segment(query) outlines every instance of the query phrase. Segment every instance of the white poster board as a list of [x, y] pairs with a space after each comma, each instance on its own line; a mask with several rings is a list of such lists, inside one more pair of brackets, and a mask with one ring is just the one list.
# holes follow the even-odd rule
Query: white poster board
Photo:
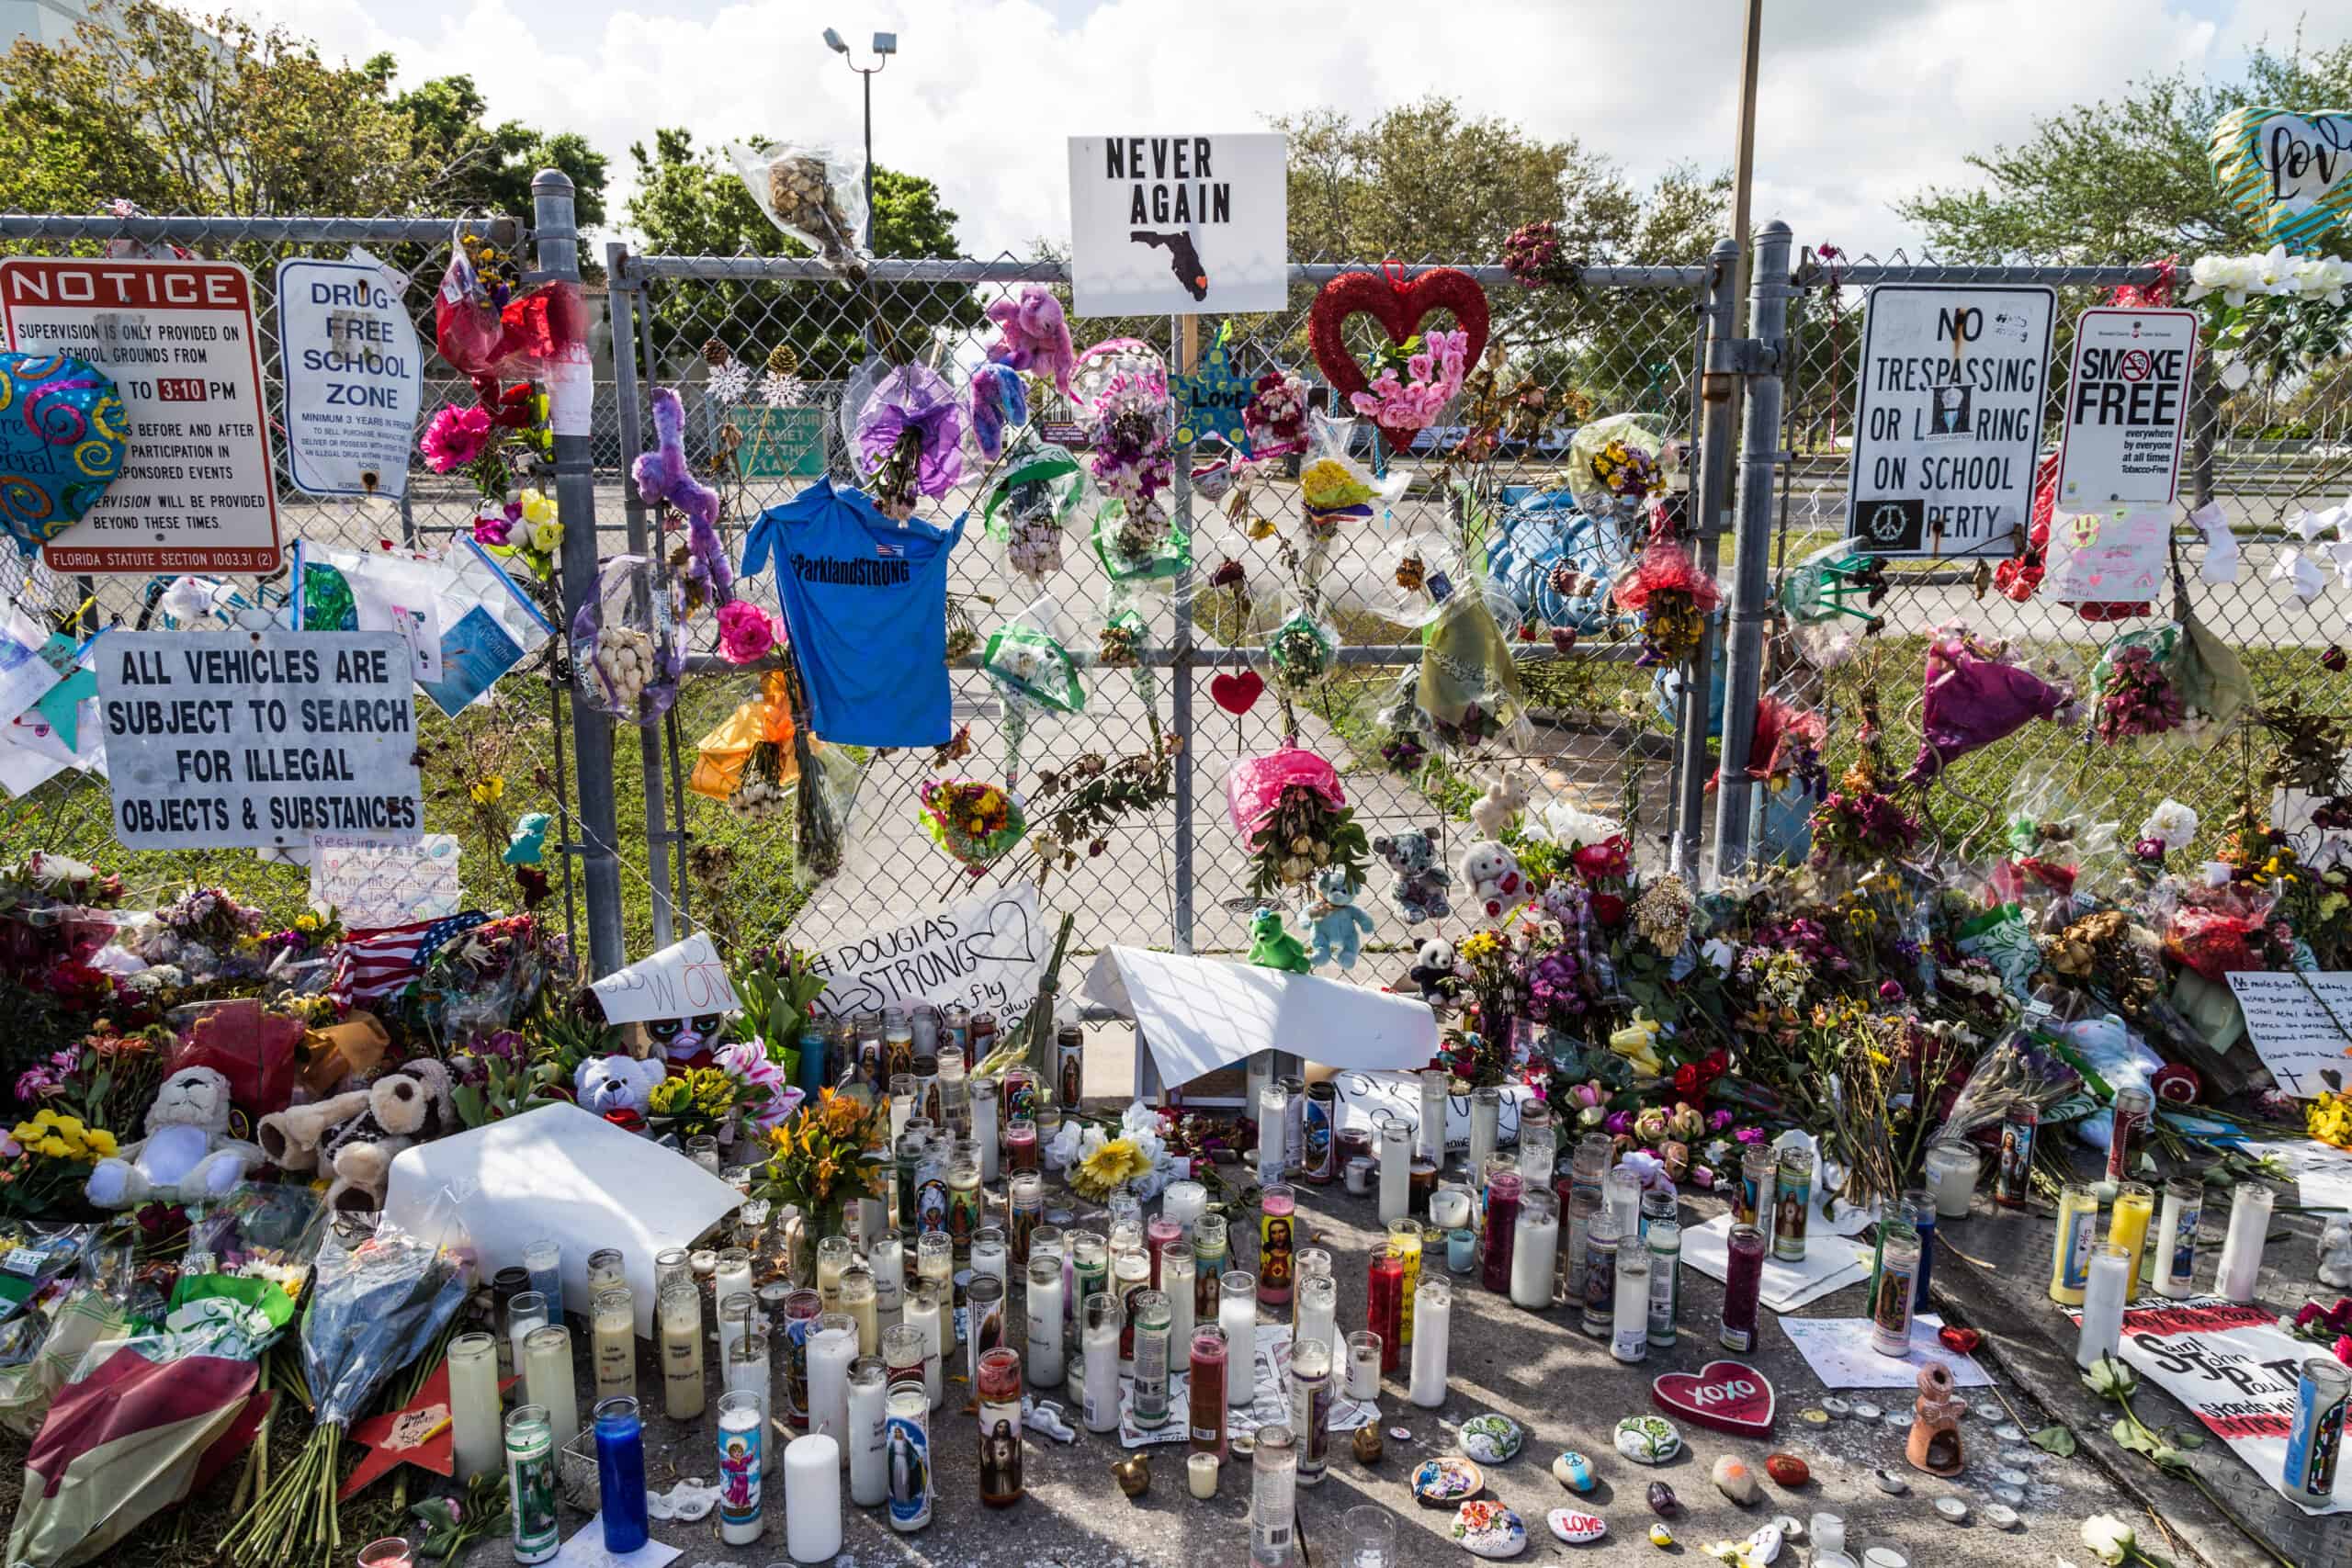
[[115, 630], [93, 649], [113, 798], [116, 840], [128, 849], [305, 847], [315, 833], [364, 834], [391, 841], [415, 841], [423, 818], [410, 652], [395, 633], [260, 632], [217, 637]]
[[2172, 517], [2168, 510], [2122, 506], [2075, 513], [2062, 505], [2054, 509], [2046, 556], [2045, 593], [2056, 603], [2142, 602], [2153, 599], [2166, 580]]
[[321, 910], [333, 909], [346, 930], [375, 930], [442, 919], [458, 913], [462, 907], [459, 864], [460, 840], [453, 834], [428, 833], [409, 844], [361, 836], [322, 834], [311, 837], [309, 858], [311, 905]]
[[978, 894], [939, 908], [900, 915], [852, 939], [831, 942], [816, 954], [816, 972], [829, 976], [828, 987], [813, 1006], [820, 1014], [843, 1016], [922, 1002], [995, 1011], [1001, 1038], [1028, 1016], [1052, 944], [1034, 886], [1025, 884]]
[[2318, 1075], [2324, 1069], [2352, 1075], [2352, 972], [2245, 972], [2228, 975], [2229, 984], [2244, 1013], [2249, 1039], [2283, 1091], [2299, 1099], [2317, 1099], [2327, 1088]]
[[0, 262], [0, 311], [11, 350], [71, 353], [108, 372], [117, 384], [130, 429], [124, 470], [85, 516], [42, 546], [45, 563], [59, 572], [274, 572], [280, 565], [277, 519], [252, 276], [232, 262], [8, 256]]
[[1962, 1388], [1991, 1386], [1992, 1379], [1970, 1355], [1953, 1353], [1938, 1337], [1943, 1322], [1936, 1314], [1916, 1314], [1911, 1322], [1907, 1355], [1900, 1358], [1885, 1356], [1871, 1347], [1875, 1325], [1871, 1318], [1783, 1318], [1779, 1325], [1825, 1387], [1836, 1389], [1916, 1389], [1920, 1371], [1931, 1360], [1942, 1362], [1951, 1373], [1954, 1384]]
[[1439, 1036], [1435, 1014], [1425, 1002], [1339, 980], [1295, 975], [1241, 963], [1119, 946], [1102, 956], [1089, 973], [1085, 993], [1136, 1021], [1140, 1046], [1150, 1052], [1164, 1084], [1182, 1084], [1262, 1051], [1281, 1050], [1331, 1067], [1363, 1072], [1421, 1068], [1434, 1056]]
[[[1340, 1128], [1374, 1130], [1381, 1119], [1394, 1116], [1418, 1131], [1420, 1120], [1420, 1077], [1416, 1071], [1339, 1071], [1332, 1077]], [[1497, 1145], [1517, 1144], [1521, 1108], [1535, 1096], [1532, 1088], [1524, 1084], [1501, 1086]], [[1470, 1138], [1470, 1095], [1465, 1092], [1447, 1097], [1444, 1138], [1448, 1147], [1466, 1147]]]
[[2013, 553], [2012, 532], [2028, 526], [2042, 423], [2055, 297], [2048, 287], [1994, 288], [1967, 285], [1883, 284], [1869, 291], [1849, 482], [1848, 533], [1858, 549], [1885, 557], [2007, 556]]
[[1071, 225], [1070, 275], [1076, 316], [1222, 314], [1283, 310], [1287, 303], [1287, 139], [1276, 133], [1071, 137], [1069, 143]]
[[697, 931], [664, 949], [597, 979], [590, 985], [609, 1025], [681, 1019], [735, 1010], [740, 1005], [723, 962], [707, 934]]
[[289, 473], [297, 488], [312, 495], [378, 495], [398, 500], [405, 491], [409, 454], [421, 400], [422, 362], [417, 333], [392, 274], [381, 263], [290, 258], [280, 261], [276, 285]]
[[2194, 310], [2104, 308], [2088, 309], [2078, 317], [2064, 409], [2055, 502], [2060, 511], [2093, 510], [2122, 504], [2164, 507], [2175, 499], [2188, 411], [2199, 319]]

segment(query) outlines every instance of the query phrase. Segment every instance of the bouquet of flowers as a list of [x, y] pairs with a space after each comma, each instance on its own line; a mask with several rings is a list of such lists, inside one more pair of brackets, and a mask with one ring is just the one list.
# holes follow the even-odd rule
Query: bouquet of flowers
[[537, 488], [526, 487], [510, 491], [495, 510], [485, 503], [472, 525], [473, 537], [492, 557], [519, 560], [535, 578], [544, 582], [552, 575], [564, 532], [553, 500]]
[[963, 410], [951, 386], [936, 373], [919, 364], [895, 367], [876, 385], [857, 416], [855, 438], [863, 467], [870, 476], [876, 509], [897, 521], [911, 519], [920, 498], [944, 496], [962, 477]]
[[1870, 787], [1854, 791], [1832, 790], [1812, 812], [1809, 820], [1813, 844], [1812, 863], [1817, 868], [1863, 864], [1877, 860], [1899, 859], [1914, 850], [1921, 829], [1917, 819], [1892, 795]]
[[1701, 570], [1686, 547], [1670, 537], [1662, 525], [1635, 563], [1615, 584], [1611, 596], [1619, 607], [1640, 614], [1642, 651], [1635, 663], [1641, 667], [1678, 664], [1695, 653], [1704, 634], [1705, 617], [1722, 604], [1722, 593], [1713, 578]]
[[1435, 422], [1460, 391], [1468, 368], [1468, 331], [1435, 332], [1387, 348], [1379, 358], [1380, 369], [1367, 389], [1350, 394], [1350, 406], [1358, 413], [1371, 418], [1392, 441], [1426, 428]]
[[1571, 287], [1577, 281], [1577, 265], [1564, 250], [1557, 224], [1548, 220], [1523, 224], [1507, 238], [1500, 263], [1515, 282], [1529, 289]]
[[1267, 371], [1253, 382], [1251, 399], [1243, 411], [1244, 428], [1250, 438], [1250, 455], [1254, 460], [1278, 457], [1306, 449], [1306, 390], [1303, 378], [1295, 373], [1278, 368]]
[[1264, 647], [1266, 664], [1276, 690], [1285, 695], [1298, 695], [1311, 690], [1329, 675], [1337, 664], [1338, 633], [1317, 616], [1301, 607], [1269, 632]]
[[1088, 465], [1103, 493], [1124, 505], [1120, 554], [1133, 561], [1154, 554], [1169, 513], [1161, 492], [1173, 477], [1169, 441], [1172, 410], [1166, 367], [1159, 355], [1136, 339], [1112, 339], [1091, 346], [1079, 357], [1072, 389], [1084, 412], [1093, 444]]
[[15, 1125], [5, 1141], [0, 1141], [0, 1213], [23, 1217], [43, 1216], [82, 1207], [80, 1192], [96, 1161], [118, 1154], [117, 1139], [106, 1130], [85, 1126], [81, 1119], [47, 1107]]
[[1239, 760], [1227, 777], [1228, 812], [1253, 860], [1250, 893], [1265, 899], [1283, 886], [1305, 887], [1325, 868], [1336, 865], [1348, 873], [1351, 886], [1362, 887], [1368, 868], [1369, 840], [1348, 805], [1335, 770], [1320, 756], [1293, 746], [1266, 756]]
[[1018, 843], [1027, 828], [1026, 818], [1020, 798], [997, 784], [967, 780], [931, 780], [920, 786], [923, 827], [931, 838], [972, 873], [978, 874]]
[[2179, 626], [2170, 625], [2125, 634], [2106, 650], [2093, 671], [2093, 735], [2109, 747], [2143, 737], [2162, 735], [2181, 728], [2186, 716], [2183, 697], [2169, 671], [2172, 656], [2179, 636]]
[[776, 1205], [797, 1206], [808, 1216], [815, 1238], [839, 1234], [842, 1213], [850, 1201], [884, 1191], [889, 1168], [889, 1111], [884, 1102], [870, 1106], [857, 1098], [825, 1089], [769, 1134], [769, 1157], [754, 1185], [754, 1194]]

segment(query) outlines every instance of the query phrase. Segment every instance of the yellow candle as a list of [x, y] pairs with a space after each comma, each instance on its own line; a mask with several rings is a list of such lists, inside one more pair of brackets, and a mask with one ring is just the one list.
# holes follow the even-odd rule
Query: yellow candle
[[2138, 1182], [2124, 1182], [2119, 1188], [2109, 1216], [2107, 1243], [2126, 1252], [2130, 1265], [2126, 1277], [2126, 1300], [2136, 1294], [2143, 1261], [2143, 1246], [2154, 1212], [2154, 1195], [2152, 1187]]
[[2090, 1257], [2096, 1240], [2099, 1201], [2096, 1189], [2085, 1183], [2069, 1182], [2062, 1190], [2057, 1213], [2057, 1235], [2049, 1293], [2052, 1300], [2063, 1305], [2081, 1306], [2088, 1279]]
[[1414, 1298], [1418, 1286], [1421, 1268], [1423, 1227], [1419, 1221], [1408, 1217], [1387, 1222], [1389, 1252], [1402, 1260], [1404, 1267], [1399, 1331], [1400, 1344], [1408, 1348], [1413, 1342], [1414, 1320]]

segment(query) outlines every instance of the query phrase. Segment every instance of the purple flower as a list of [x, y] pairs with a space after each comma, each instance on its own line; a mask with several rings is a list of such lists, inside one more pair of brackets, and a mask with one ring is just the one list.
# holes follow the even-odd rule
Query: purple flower
[[1765, 1134], [1762, 1129], [1755, 1127], [1746, 1127], [1738, 1130], [1735, 1134], [1736, 1140], [1744, 1145], [1756, 1145], [1765, 1142]]
[[1712, 1132], [1720, 1133], [1735, 1120], [1735, 1113], [1727, 1108], [1719, 1108], [1708, 1115], [1708, 1129]]
[[1904, 988], [1899, 981], [1890, 978], [1882, 982], [1878, 988], [1878, 995], [1881, 1001], [1891, 1002], [1900, 1001], [1905, 994]]
[[963, 414], [953, 389], [938, 374], [919, 364], [896, 368], [877, 384], [857, 416], [856, 437], [865, 470], [872, 473], [890, 456], [903, 433], [912, 430], [920, 436], [920, 452], [915, 478], [920, 493], [935, 498], [950, 490], [963, 475], [961, 446]]
[[1633, 1120], [1631, 1112], [1620, 1111], [1611, 1113], [1605, 1119], [1604, 1127], [1611, 1135], [1630, 1135]]

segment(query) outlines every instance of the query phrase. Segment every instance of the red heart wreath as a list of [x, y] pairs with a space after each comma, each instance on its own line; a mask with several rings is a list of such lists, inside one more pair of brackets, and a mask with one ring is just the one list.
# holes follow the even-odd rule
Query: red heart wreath
[[[1317, 365], [1333, 389], [1332, 413], [1342, 418], [1351, 411], [1351, 396], [1369, 389], [1369, 377], [1345, 345], [1341, 329], [1348, 317], [1360, 311], [1371, 314], [1399, 345], [1418, 332], [1422, 319], [1432, 310], [1449, 310], [1468, 337], [1465, 364], [1476, 367], [1486, 350], [1490, 326], [1489, 308], [1482, 288], [1467, 274], [1456, 268], [1438, 267], [1408, 278], [1401, 263], [1385, 263], [1382, 274], [1350, 272], [1332, 278], [1318, 292], [1310, 313], [1309, 344]], [[1384, 428], [1383, 434], [1398, 449], [1409, 446], [1414, 432]]]

